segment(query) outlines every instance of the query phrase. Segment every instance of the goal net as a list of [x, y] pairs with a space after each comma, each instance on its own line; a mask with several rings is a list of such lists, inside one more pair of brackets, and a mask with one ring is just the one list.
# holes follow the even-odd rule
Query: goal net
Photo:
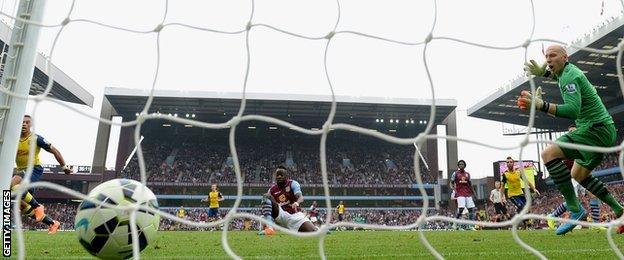
[[[19, 50], [3, 54], [3, 85], [0, 89], [6, 105], [12, 104], [11, 111], [0, 106], [3, 129], [10, 125], [20, 125], [25, 109], [25, 99], [34, 102], [33, 112], [37, 112], [40, 104], [47, 102], [55, 103], [87, 118], [115, 126], [135, 128], [134, 143], [140, 143], [142, 125], [152, 120], [165, 119], [175, 123], [210, 129], [226, 129], [230, 133], [228, 142], [237, 184], [236, 200], [225, 218], [215, 222], [201, 223], [179, 218], [164, 211], [156, 212], [163, 217], [189, 226], [207, 228], [225, 225], [236, 219], [245, 218], [268, 224], [264, 218], [238, 210], [243, 196], [243, 179], [234, 136], [238, 126], [243, 122], [254, 121], [266, 122], [307, 135], [320, 136], [319, 150], [320, 166], [327, 215], [324, 223], [317, 232], [306, 234], [296, 232], [277, 226], [278, 230], [293, 236], [318, 238], [319, 254], [325, 259], [324, 241], [328, 230], [341, 226], [358, 227], [380, 230], [402, 230], [415, 229], [429, 222], [441, 221], [490, 227], [510, 227], [516, 242], [537, 257], [544, 259], [544, 255], [521, 239], [517, 227], [526, 219], [546, 219], [545, 215], [529, 214], [533, 199], [527, 195], [527, 206], [510, 220], [497, 223], [465, 220], [426, 214], [431, 206], [428, 199], [423, 200], [421, 214], [415, 223], [403, 226], [386, 226], [345, 222], [331, 223], [333, 211], [329, 186], [327, 159], [327, 139], [330, 131], [352, 131], [398, 145], [415, 145], [413, 156], [413, 178], [419, 186], [419, 190], [424, 199], [428, 196], [423, 186], [420, 148], [428, 139], [443, 139], [474, 144], [503, 151], [519, 149], [518, 160], [523, 161], [523, 150], [529, 145], [535, 143], [549, 144], [554, 142], [545, 140], [531, 141], [527, 132], [522, 141], [511, 147], [503, 147], [462, 138], [432, 134], [436, 120], [437, 81], [444, 77], [453, 77], [454, 64], [439, 64], [431, 51], [445, 56], [440, 47], [452, 48], [447, 43], [470, 46], [483, 50], [494, 50], [498, 56], [511, 51], [518, 59], [515, 63], [520, 66], [529, 59], [536, 58], [543, 43], [558, 43], [574, 49], [607, 55], [617, 55], [616, 64], [620, 89], [624, 89], [624, 79], [621, 72], [621, 45], [598, 49], [577, 45], [581, 42], [565, 35], [560, 39], [544, 39], [534, 33], [538, 21], [537, 13], [543, 14], [544, 10], [538, 10], [532, 1], [525, 3], [527, 17], [522, 21], [519, 41], [512, 43], [502, 41], [492, 44], [479, 38], [437, 34], [450, 26], [459, 26], [460, 21], [447, 20], [453, 15], [444, 16], [450, 9], [457, 8], [446, 2], [432, 1], [420, 10], [405, 10], [405, 15], [427, 17], [428, 23], [418, 24], [419, 19], [396, 23], [396, 28], [385, 28], [389, 31], [399, 31], [413, 37], [394, 38], [379, 33], [351, 30], [352, 20], [343, 20], [345, 15], [357, 8], [350, 1], [325, 1], [310, 12], [326, 11], [323, 17], [332, 18], [321, 21], [325, 26], [323, 30], [274, 25], [264, 12], [269, 8], [283, 8], [281, 13], [290, 18], [288, 8], [294, 8], [291, 3], [283, 2], [275, 6], [250, 0], [241, 5], [247, 14], [244, 19], [225, 26], [211, 26], [211, 21], [195, 23], [170, 19], [177, 10], [170, 1], [162, 1], [160, 7], [140, 12], [150, 12], [149, 21], [143, 21], [134, 26], [118, 23], [103, 22], [98, 19], [74, 15], [84, 2], [71, 1], [63, 17], [56, 17], [55, 22], [43, 23], [42, 17], [45, 4], [52, 6], [52, 2], [31, 0], [18, 2], [15, 7], [16, 14], [3, 10], [2, 17], [17, 27], [56, 29], [47, 58], [48, 64], [55, 62], [56, 48], [64, 39], [64, 34], [78, 24], [150, 39], [154, 44], [148, 48], [153, 51], [151, 57], [145, 57], [153, 68], [152, 73], [142, 73], [148, 77], [132, 83], [147, 85], [150, 95], [135, 120], [121, 123], [96, 117], [50, 97], [54, 75], [46, 71], [50, 77], [43, 93], [28, 97], [28, 89], [13, 87], [20, 78], [31, 80], [33, 64], [24, 63], [20, 59], [33, 59], [38, 42], [36, 37], [13, 37], [8, 45]], [[422, 70], [416, 71], [412, 68], [402, 68], [401, 72], [421, 74], [421, 79], [407, 82], [415, 87], [404, 91], [426, 93], [418, 97], [431, 100], [431, 112], [424, 131], [408, 138], [401, 138], [335, 120], [337, 103], [335, 99], [337, 84], [353, 83], [342, 79], [337, 83], [332, 61], [339, 53], [332, 51], [342, 38], [350, 39], [349, 43], [367, 42], [406, 51], [404, 55], [392, 53], [393, 58], [408, 56], [410, 60], [422, 62]], [[230, 116], [226, 122], [204, 122], [188, 118], [153, 112], [152, 102], [154, 90], [158, 88], [162, 70], [174, 66], [185, 67], [184, 62], [194, 57], [172, 59], [177, 64], [163, 64], [163, 50], [171, 47], [161, 41], [170, 33], [175, 35], [176, 31], [185, 33], [173, 37], [184, 37], [196, 33], [232, 37], [242, 49], [244, 62], [243, 71], [238, 80], [242, 94], [238, 113]], [[271, 58], [272, 54], [251, 48], [256, 31], [268, 31], [284, 40], [305, 42], [320, 48], [314, 53], [301, 58], [314, 58], [322, 64], [314, 84], [332, 97], [330, 111], [322, 128], [305, 128], [288, 121], [268, 116], [248, 113], [246, 103], [250, 78], [257, 76], [252, 67], [255, 57]], [[102, 205], [115, 208], [121, 207], [90, 199], [84, 194], [51, 182], [30, 182], [33, 163], [32, 155], [26, 175], [15, 196], [20, 197], [30, 188], [44, 188], [51, 189]], [[590, 147], [571, 144], [566, 147], [605, 153], [620, 152], [619, 165], [623, 165], [623, 143], [613, 147]], [[144, 152], [140, 145], [136, 148], [141, 182], [146, 185], [147, 179]], [[417, 237], [435, 258], [444, 258], [439, 250], [430, 244], [422, 229]], [[227, 227], [222, 233], [222, 246], [231, 258], [240, 258], [229, 244]], [[481, 75], [469, 75], [480, 78], [495, 76], [489, 71], [498, 64], [493, 59], [487, 66], [479, 63]], [[25, 256], [24, 237], [22, 229], [17, 229], [18, 257], [22, 260]], [[622, 222], [618, 219], [605, 224], [571, 221], [584, 226], [604, 226], [612, 229]], [[12, 213], [17, 227], [21, 226], [19, 203], [15, 203]], [[606, 234], [612, 249], [620, 258], [624, 257], [614, 242], [611, 231]], [[140, 210], [154, 211], [146, 206], [136, 205], [128, 208], [133, 216]], [[173, 48], [202, 47], [191, 38], [184, 38], [186, 45]], [[5, 131], [0, 138], [6, 144], [11, 137], [14, 145], [18, 137]], [[536, 110], [530, 109], [527, 129], [533, 129]], [[432, 73], [432, 66], [445, 66], [446, 76]], [[12, 156], [3, 156], [0, 165], [13, 165], [14, 152]], [[135, 258], [139, 258], [139, 243], [133, 243]], [[225, 59], [221, 65], [205, 65], [216, 70], [229, 62]], [[182, 77], [173, 79], [184, 84], [187, 73], [181, 72]], [[137, 229], [132, 229], [132, 241], [138, 241]], [[349, 76], [358, 77], [360, 73], [344, 69]], [[212, 15], [218, 15], [220, 11], [204, 7]], [[536, 84], [531, 77], [531, 91], [535, 92]], [[604, 18], [605, 25], [617, 18]], [[4, 189], [8, 189], [8, 179], [3, 179]], [[129, 3], [119, 2], [119, 10]], [[97, 72], [110, 77], [116, 76], [105, 72]], [[469, 88], [472, 86], [454, 86], [454, 88]], [[258, 68], [267, 73], [271, 68]], [[383, 28], [376, 28], [376, 32], [384, 32]], [[414, 37], [413, 30], [422, 33]], [[458, 55], [450, 50], [447, 55]], [[530, 194], [528, 185], [524, 194]], [[363, 15], [372, 19], [374, 14]], [[393, 19], [392, 15], [386, 14], [386, 18]], [[366, 63], [365, 58], [356, 63]], [[135, 18], [143, 15], [135, 12]], [[418, 52], [414, 51], [411, 47], [418, 47]], [[10, 168], [3, 176], [9, 176]], [[562, 222], [571, 220], [557, 218]], [[361, 58], [355, 55], [346, 58]], [[313, 5], [306, 2], [306, 8]], [[193, 50], [198, 53], [204, 50]]]

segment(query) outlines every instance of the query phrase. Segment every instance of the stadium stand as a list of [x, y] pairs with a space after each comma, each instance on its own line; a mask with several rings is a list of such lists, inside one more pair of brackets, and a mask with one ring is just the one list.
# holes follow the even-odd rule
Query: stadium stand
[[[413, 176], [413, 159], [414, 147], [390, 145], [371, 138], [359, 137], [356, 142], [346, 141], [329, 144], [328, 167], [330, 183], [337, 184], [408, 184], [415, 183]], [[236, 183], [232, 161], [227, 145], [210, 142], [161, 142], [157, 143], [144, 143], [143, 147], [149, 181], [166, 182], [220, 183]], [[244, 181], [248, 183], [266, 183], [271, 181], [272, 170], [278, 165], [286, 165], [292, 172], [292, 178], [297, 180], [302, 184], [321, 184], [320, 167], [318, 157], [318, 150], [312, 146], [296, 142], [274, 142], [271, 144], [254, 144], [238, 143], [238, 154]], [[135, 156], [118, 177], [139, 179], [138, 161]], [[432, 184], [437, 182], [437, 176], [431, 174], [422, 165], [423, 182]], [[370, 153], [370, 147], [379, 148]], [[295, 150], [291, 147], [308, 147]]]

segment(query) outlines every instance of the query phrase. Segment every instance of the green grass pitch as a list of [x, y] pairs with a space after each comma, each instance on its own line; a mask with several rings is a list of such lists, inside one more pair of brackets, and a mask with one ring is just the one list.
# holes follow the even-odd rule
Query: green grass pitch
[[[325, 248], [328, 259], [432, 259], [433, 257], [418, 240], [418, 232], [410, 231], [334, 231], [326, 237]], [[425, 233], [431, 244], [447, 259], [535, 259], [532, 255], [516, 244], [509, 230], [491, 231], [430, 231]], [[521, 238], [551, 259], [615, 259], [616, 255], [608, 246], [605, 231], [582, 229], [561, 237], [555, 236], [553, 231], [520, 231]], [[236, 253], [245, 259], [319, 259], [317, 238], [298, 238], [283, 234], [268, 237], [260, 236], [250, 231], [233, 231], [227, 234], [231, 245]], [[228, 258], [221, 244], [221, 232], [183, 231], [160, 231], [156, 242], [148, 246], [141, 255], [143, 259], [224, 259]], [[78, 243], [74, 232], [60, 232], [52, 237], [45, 232], [29, 231], [24, 234], [27, 241], [27, 259], [55, 258], [60, 259], [71, 259], [92, 258]], [[621, 251], [624, 244], [624, 236], [613, 235]], [[12, 232], [14, 259], [17, 253], [16, 232]]]

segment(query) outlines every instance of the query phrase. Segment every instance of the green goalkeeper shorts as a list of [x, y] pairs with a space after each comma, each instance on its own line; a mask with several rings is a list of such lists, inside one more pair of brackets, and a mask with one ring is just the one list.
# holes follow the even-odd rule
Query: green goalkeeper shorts
[[[616, 129], [613, 123], [607, 124], [598, 123], [591, 126], [580, 126], [575, 130], [564, 135], [558, 138], [557, 141], [567, 143], [581, 144], [585, 145], [603, 147], [609, 147], [614, 145], [616, 140]], [[594, 152], [582, 150], [560, 147], [568, 159], [573, 159], [579, 164], [587, 169], [592, 170], [602, 162], [604, 155], [603, 153]]]

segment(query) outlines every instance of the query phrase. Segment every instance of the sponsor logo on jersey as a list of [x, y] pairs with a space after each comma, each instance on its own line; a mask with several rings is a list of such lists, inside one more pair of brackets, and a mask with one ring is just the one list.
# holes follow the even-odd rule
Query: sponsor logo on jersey
[[576, 92], [576, 85], [572, 83], [565, 86], [565, 91], [569, 93], [573, 93]]

